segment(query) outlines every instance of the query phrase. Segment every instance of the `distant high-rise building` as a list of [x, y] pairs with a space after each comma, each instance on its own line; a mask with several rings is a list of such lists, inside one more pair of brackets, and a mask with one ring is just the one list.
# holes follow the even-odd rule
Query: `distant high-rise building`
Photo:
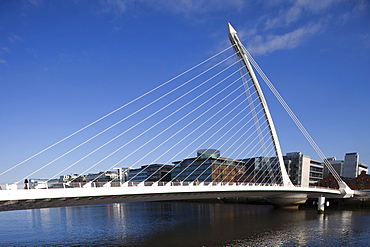
[[[367, 174], [368, 173], [368, 169], [367, 165], [360, 162], [359, 161], [359, 154], [357, 153], [346, 153], [345, 156], [344, 160], [337, 160], [335, 157], [327, 158], [327, 161], [331, 164], [338, 174], [340, 176], [344, 178], [349, 179], [354, 178], [361, 174], [362, 170], [363, 171]], [[324, 173], [324, 177], [326, 177], [330, 172], [325, 166]]]
[[[339, 176], [342, 176], [343, 172], [343, 167], [344, 161], [342, 160], [337, 160], [336, 157], [330, 157], [326, 159], [327, 162], [331, 164]], [[330, 172], [326, 166], [324, 168], [324, 177], [326, 177]]]
[[367, 165], [363, 164], [364, 163], [359, 162], [359, 154], [357, 153], [346, 153], [343, 166], [343, 174], [342, 176], [346, 178], [354, 178], [361, 174], [362, 170], [363, 172], [364, 170], [367, 175], [368, 171]]

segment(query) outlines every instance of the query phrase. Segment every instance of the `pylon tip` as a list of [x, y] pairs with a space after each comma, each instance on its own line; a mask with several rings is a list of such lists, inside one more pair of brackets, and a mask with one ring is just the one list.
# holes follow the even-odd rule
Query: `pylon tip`
[[230, 23], [226, 24], [228, 25], [229, 34], [236, 34], [237, 33], [235, 29], [234, 29]]

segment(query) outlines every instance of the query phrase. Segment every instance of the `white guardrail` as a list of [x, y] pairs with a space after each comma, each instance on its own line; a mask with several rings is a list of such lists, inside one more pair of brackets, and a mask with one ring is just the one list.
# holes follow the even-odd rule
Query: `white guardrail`
[[336, 195], [340, 195], [340, 191], [328, 188], [298, 187], [293, 186], [289, 187], [278, 184], [233, 183], [213, 183], [177, 182], [128, 182], [130, 183], [109, 182], [105, 183], [101, 182], [76, 183], [59, 183], [39, 185], [33, 187], [23, 184], [4, 184], [6, 189], [0, 190], [0, 201], [21, 200], [35, 200], [42, 199], [65, 198], [93, 197], [116, 196], [126, 196], [150, 194], [181, 193], [199, 193], [218, 192], [222, 193], [245, 192], [275, 192], [298, 193], [306, 194], [307, 193], [320, 193]]

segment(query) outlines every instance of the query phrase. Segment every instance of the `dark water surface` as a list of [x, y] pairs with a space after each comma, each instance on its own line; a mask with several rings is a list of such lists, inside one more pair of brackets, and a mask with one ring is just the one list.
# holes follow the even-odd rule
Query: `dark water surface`
[[263, 206], [240, 204], [222, 204], [179, 202], [156, 202], [152, 203], [131, 203], [108, 205], [86, 206], [0, 212], [0, 246], [370, 246], [370, 210], [326, 210], [324, 215], [317, 214], [316, 210], [311, 209], [303, 210], [274, 209], [270, 206]]

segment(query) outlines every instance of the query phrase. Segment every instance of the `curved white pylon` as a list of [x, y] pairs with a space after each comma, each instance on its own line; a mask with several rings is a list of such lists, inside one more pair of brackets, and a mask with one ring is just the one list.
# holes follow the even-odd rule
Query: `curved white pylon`
[[283, 183], [284, 186], [293, 186], [292, 182], [291, 182], [286, 170], [284, 163], [280, 146], [278, 138], [275, 127], [273, 123], [272, 118], [262, 91], [251, 65], [243, 49], [243, 47], [236, 33], [237, 33], [235, 29], [228, 22], [229, 39], [233, 46], [236, 53], [241, 59], [249, 75], [257, 94], [261, 104], [267, 123], [271, 136], [274, 147], [278, 160], [281, 171]]

